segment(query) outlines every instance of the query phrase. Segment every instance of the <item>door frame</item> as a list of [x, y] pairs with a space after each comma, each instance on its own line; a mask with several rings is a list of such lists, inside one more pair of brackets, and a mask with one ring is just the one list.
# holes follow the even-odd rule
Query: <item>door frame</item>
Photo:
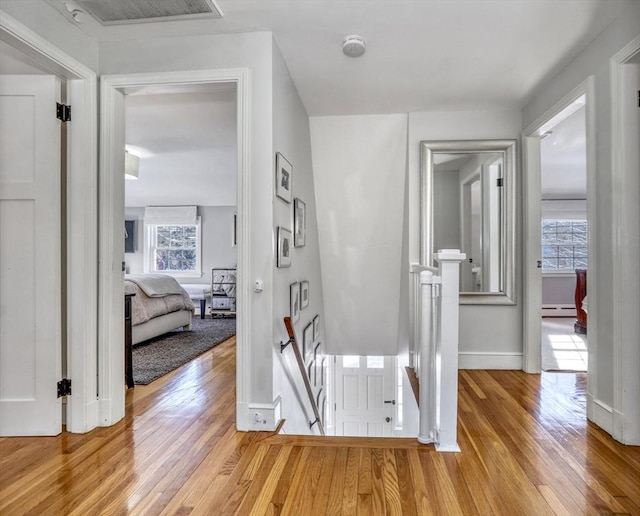
[[640, 53], [640, 36], [639, 35], [610, 59], [612, 131], [612, 166], [613, 210], [612, 252], [613, 264], [613, 362], [613, 417], [612, 436], [625, 444], [640, 445], [640, 407], [637, 400], [637, 394], [640, 390], [640, 377], [634, 367], [638, 362], [640, 353], [634, 343], [640, 330], [640, 325], [637, 317], [632, 314], [640, 301], [637, 271], [638, 243], [637, 228], [629, 222], [629, 208], [637, 205], [638, 201], [628, 180], [631, 171], [625, 162], [627, 153], [623, 125], [625, 109], [628, 109], [625, 98], [624, 65]]
[[249, 68], [230, 69], [102, 75], [100, 83], [100, 96], [99, 239], [99, 281], [101, 286], [98, 296], [99, 315], [98, 328], [98, 359], [100, 364], [99, 383], [101, 424], [107, 426], [115, 423], [124, 417], [125, 402], [123, 346], [124, 304], [122, 275], [116, 273], [123, 258], [118, 253], [116, 241], [121, 241], [124, 209], [122, 168], [117, 166], [124, 158], [119, 155], [118, 140], [124, 128], [124, 110], [121, 104], [122, 89], [158, 85], [180, 85], [214, 83], [236, 83], [238, 173], [237, 178], [237, 265], [236, 396], [236, 407], [245, 406], [249, 403], [250, 363], [246, 336], [250, 335], [251, 316], [247, 275], [249, 270], [250, 244], [250, 213], [249, 190], [250, 158], [249, 121], [251, 88]]
[[67, 377], [73, 380], [73, 394], [67, 397], [66, 410], [66, 429], [75, 433], [87, 432], [98, 425], [97, 398], [97, 239], [96, 235], [97, 219], [96, 201], [97, 197], [97, 82], [96, 73], [12, 17], [0, 10], [0, 39], [33, 59], [43, 70], [59, 77], [67, 82], [67, 102], [73, 106], [73, 118], [68, 127], [67, 140], [67, 218], [66, 222], [67, 240], [67, 308]]

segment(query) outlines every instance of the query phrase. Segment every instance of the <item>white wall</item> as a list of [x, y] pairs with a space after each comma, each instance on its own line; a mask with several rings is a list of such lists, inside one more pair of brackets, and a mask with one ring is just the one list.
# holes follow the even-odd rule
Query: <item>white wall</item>
[[[326, 319], [323, 307], [323, 284], [321, 275], [314, 184], [314, 171], [311, 158], [311, 146], [308, 117], [279, 49], [274, 41], [273, 52], [273, 165], [276, 151], [282, 153], [293, 167], [292, 198], [300, 198], [306, 205], [306, 246], [292, 248], [292, 263], [290, 267], [275, 269], [273, 279], [273, 369], [275, 395], [280, 395], [282, 400], [282, 417], [286, 420], [284, 431], [290, 434], [305, 434], [310, 432], [309, 423], [315, 419], [291, 345], [280, 354], [280, 342], [288, 339], [282, 318], [290, 313], [290, 285], [301, 280], [309, 281], [309, 306], [301, 311], [300, 320], [293, 326], [298, 341], [301, 346], [303, 330], [313, 319], [316, 314], [320, 316], [320, 341], [326, 345], [328, 341], [325, 337], [324, 324]], [[274, 195], [273, 189], [269, 189], [273, 200], [274, 225], [272, 233], [275, 247], [276, 227], [280, 226], [293, 230], [293, 203], [289, 204]], [[313, 433], [317, 433], [317, 426], [313, 426]]]
[[322, 273], [324, 287], [327, 340], [329, 353], [339, 355], [395, 355], [398, 351], [399, 321], [401, 300], [403, 240], [406, 162], [407, 115], [372, 115], [339, 117], [314, 117], [310, 119]]
[[[521, 242], [520, 238], [522, 225], [519, 207], [521, 203], [520, 172], [518, 151], [516, 176], [518, 183], [516, 195], [517, 218], [515, 270], [516, 280], [515, 288], [517, 305], [513, 306], [496, 306], [460, 305], [460, 368], [521, 368], [522, 346], [522, 319]], [[410, 113], [409, 118], [408, 157], [409, 207], [409, 259], [411, 263], [420, 263], [420, 142], [424, 140], [505, 139], [519, 139], [522, 125], [521, 113], [517, 110], [449, 112], [432, 112]]]
[[72, 22], [67, 19], [58, 11], [45, 1], [1, 0], [0, 9], [16, 19], [78, 61], [94, 71], [98, 70], [98, 43], [89, 38]]
[[[215, 267], [235, 267], [237, 263], [237, 247], [232, 245], [232, 236], [233, 216], [236, 211], [236, 206], [198, 206], [197, 212], [201, 219], [202, 251], [202, 270], [203, 274], [201, 278], [180, 279], [180, 283], [196, 283], [211, 284], [211, 269]], [[143, 249], [144, 241], [144, 208], [125, 207], [125, 220], [136, 220], [135, 229], [136, 253], [125, 253], [125, 261], [128, 273], [133, 274], [144, 273]]]
[[433, 206], [434, 214], [434, 220], [446, 222], [439, 224], [435, 224], [433, 230], [433, 249], [462, 249], [461, 235], [460, 232], [461, 224], [460, 189], [459, 174], [457, 170], [434, 170], [434, 202]]
[[[243, 337], [250, 351], [243, 359], [249, 368], [245, 380], [248, 384], [245, 400], [239, 400], [239, 417], [241, 428], [249, 422], [241, 418], [247, 416], [249, 408], [242, 403], [274, 403], [272, 369], [273, 300], [274, 296], [272, 277], [274, 272], [273, 231], [273, 199], [265, 193], [273, 190], [272, 95], [272, 35], [266, 31], [240, 34], [161, 38], [136, 41], [116, 41], [100, 43], [100, 74], [115, 74], [190, 70], [247, 69], [250, 74], [250, 126], [246, 132], [250, 143], [248, 195], [244, 202], [249, 213], [248, 255], [250, 264], [246, 272], [247, 290], [238, 294], [248, 296], [250, 313], [250, 333]], [[256, 279], [264, 281], [264, 291], [256, 294], [251, 287]]]
[[[597, 320], [597, 335], [590, 331], [590, 342], [596, 339], [597, 345], [593, 373], [589, 379], [589, 395], [603, 407], [612, 407], [614, 399], [613, 349], [611, 339], [613, 332], [614, 316], [613, 312], [614, 298], [623, 294], [612, 291], [613, 267], [611, 249], [613, 242], [612, 220], [613, 204], [611, 166], [612, 160], [610, 58], [639, 34], [640, 2], [632, 2], [624, 12], [565, 68], [537, 88], [523, 109], [523, 127], [527, 127], [541, 116], [563, 97], [592, 75], [595, 80], [595, 138], [596, 142], [595, 185], [596, 193], [590, 200], [596, 213], [595, 220], [591, 221], [591, 235], [594, 239], [595, 256], [590, 256], [590, 268], [589, 284], [597, 286], [597, 299], [589, 300], [589, 318]], [[637, 174], [637, 170], [627, 169], [629, 174]]]

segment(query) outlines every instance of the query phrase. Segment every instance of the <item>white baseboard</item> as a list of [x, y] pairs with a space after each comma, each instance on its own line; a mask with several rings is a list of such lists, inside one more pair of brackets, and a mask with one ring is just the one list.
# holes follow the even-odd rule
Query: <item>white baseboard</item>
[[613, 418], [614, 416], [612, 407], [596, 399], [589, 393], [587, 395], [587, 418], [599, 427], [611, 435], [613, 435]]
[[237, 429], [243, 431], [275, 431], [281, 420], [281, 399], [279, 395], [272, 403], [259, 403], [237, 404], [238, 411], [237, 416]]
[[491, 369], [514, 370], [522, 370], [523, 358], [522, 353], [477, 352], [459, 352], [458, 357], [459, 363], [458, 365], [459, 369]]
[[556, 305], [543, 305], [541, 311], [542, 317], [555, 317], [572, 318], [577, 316], [577, 314], [575, 305], [567, 305], [560, 304]]

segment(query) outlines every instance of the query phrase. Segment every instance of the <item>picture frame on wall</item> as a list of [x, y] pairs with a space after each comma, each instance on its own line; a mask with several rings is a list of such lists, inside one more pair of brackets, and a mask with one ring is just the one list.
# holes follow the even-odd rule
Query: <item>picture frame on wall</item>
[[277, 231], [277, 267], [282, 268], [291, 266], [292, 237], [292, 232], [285, 228], [278, 226]]
[[314, 345], [313, 336], [313, 324], [311, 321], [305, 328], [303, 332], [303, 352], [305, 363], [308, 363], [312, 361], [314, 354], [314, 350], [313, 343]]
[[306, 205], [300, 198], [294, 198], [294, 247], [301, 247], [305, 246], [306, 232]]
[[292, 190], [293, 168], [286, 158], [279, 152], [276, 155], [276, 195], [287, 203], [291, 203], [292, 197]]
[[301, 282], [300, 283], [300, 292], [301, 290], [300, 299], [300, 305], [301, 309], [308, 307], [309, 303], [309, 282], [307, 281], [303, 281]]
[[299, 282], [295, 282], [290, 285], [290, 316], [293, 323], [297, 322], [300, 318], [300, 287]]

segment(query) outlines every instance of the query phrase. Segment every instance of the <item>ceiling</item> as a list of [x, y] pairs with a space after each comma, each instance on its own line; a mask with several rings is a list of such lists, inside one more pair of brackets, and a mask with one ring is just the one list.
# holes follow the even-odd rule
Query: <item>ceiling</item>
[[549, 134], [541, 140], [541, 187], [542, 199], [554, 200], [577, 199], [587, 199], [586, 140], [586, 109], [583, 105], [572, 114], [551, 128]]
[[[520, 107], [540, 82], [560, 70], [606, 27], [630, 3], [637, 0], [255, 0], [217, 0], [224, 18], [103, 26], [87, 14], [77, 26], [91, 37], [101, 41], [169, 36], [265, 31], [272, 31], [285, 59], [309, 116], [390, 113], [436, 110], [466, 110]], [[367, 50], [361, 58], [346, 58], [341, 49], [343, 38], [351, 34], [358, 34], [365, 38]], [[73, 0], [35, 0], [48, 2], [75, 25], [64, 3], [73, 8]]]
[[[631, 3], [639, 0], [220, 0], [216, 1], [225, 17], [103, 26], [86, 12], [76, 22], [69, 11], [77, 6], [72, 0], [19, 0], [49, 3], [69, 22], [97, 41], [272, 30], [309, 116], [393, 113], [435, 110], [481, 110], [523, 107], [537, 86], [565, 66]], [[128, 90], [127, 141], [141, 158], [140, 181], [127, 184], [127, 206], [170, 203], [162, 198], [149, 202], [150, 192], [171, 192], [170, 204], [179, 204], [191, 194], [180, 194], [177, 185], [168, 183], [168, 169], [180, 171], [178, 186], [192, 185], [197, 198], [183, 203], [206, 205], [231, 205], [235, 203], [235, 179], [229, 170], [234, 167], [235, 149], [231, 147], [232, 132], [223, 133], [235, 124], [235, 92], [209, 92], [209, 97], [176, 90]], [[553, 129], [553, 135], [543, 140], [543, 195], [547, 198], [580, 198], [585, 182], [570, 171], [583, 164], [578, 132], [583, 123], [577, 117]], [[37, 66], [3, 43], [0, 47], [1, 73], [36, 73]], [[343, 38], [350, 34], [360, 34], [367, 42], [367, 51], [361, 58], [349, 58], [340, 51]], [[202, 174], [213, 172], [220, 181], [217, 187], [202, 188]], [[205, 149], [202, 135], [212, 134], [209, 147]], [[207, 121], [200, 115], [205, 112], [211, 115]]]
[[127, 92], [125, 108], [125, 129], [127, 150], [139, 158], [139, 179], [125, 182], [125, 206], [130, 207], [162, 205], [235, 206], [237, 197], [236, 94], [235, 85], [199, 85], [187, 91], [184, 87], [150, 87]]

